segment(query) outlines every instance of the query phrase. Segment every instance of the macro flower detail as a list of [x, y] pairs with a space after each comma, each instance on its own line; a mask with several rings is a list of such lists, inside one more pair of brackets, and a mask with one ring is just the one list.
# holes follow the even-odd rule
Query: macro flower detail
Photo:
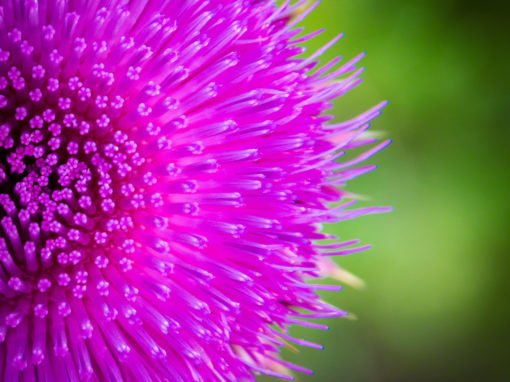
[[305, 50], [299, 45], [318, 33], [302, 36], [295, 27], [313, 7], [301, 13], [304, 1], [276, 6], [273, 0], [0, 0], [0, 379], [4, 381], [251, 381], [258, 372], [289, 379], [288, 370], [309, 371], [279, 359], [279, 348], [289, 342], [315, 347], [321, 346], [290, 336], [287, 329], [293, 325], [324, 328], [305, 320], [347, 314], [321, 300], [316, 289], [339, 290], [336, 286], [307, 283], [309, 279], [342, 274], [330, 257], [365, 250], [354, 241], [319, 244], [321, 239], [336, 239], [322, 232], [320, 223], [329, 223], [387, 210], [383, 208], [348, 209], [353, 202], [328, 207], [351, 195], [342, 189], [346, 181], [372, 170], [374, 166], [355, 167], [388, 144], [388, 140], [345, 162], [337, 160], [346, 150], [376, 142], [366, 131], [369, 121], [379, 114], [385, 102], [344, 123], [329, 123], [332, 117], [323, 114], [333, 100], [358, 85], [361, 70], [355, 67], [363, 55], [343, 64], [337, 59], [317, 69], [317, 59], [336, 39], [308, 58], [296, 58]]

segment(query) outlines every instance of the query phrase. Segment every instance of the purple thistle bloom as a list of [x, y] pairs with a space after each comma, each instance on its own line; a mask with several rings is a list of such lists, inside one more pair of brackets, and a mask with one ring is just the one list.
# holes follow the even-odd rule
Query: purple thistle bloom
[[321, 347], [287, 335], [290, 325], [322, 327], [305, 319], [346, 315], [322, 301], [315, 290], [339, 288], [309, 283], [305, 280], [341, 273], [329, 257], [361, 251], [367, 246], [353, 247], [356, 241], [320, 245], [316, 241], [334, 237], [321, 233], [320, 223], [338, 221], [387, 210], [383, 208], [347, 209], [350, 203], [328, 208], [350, 194], [340, 189], [347, 180], [372, 170], [374, 166], [354, 167], [389, 143], [383, 142], [358, 157], [344, 162], [335, 161], [348, 149], [376, 142], [365, 134], [369, 121], [378, 115], [384, 103], [347, 122], [332, 124], [324, 113], [332, 100], [358, 85], [361, 71], [355, 65], [362, 55], [342, 65], [338, 58], [313, 72], [318, 57], [339, 38], [306, 59], [295, 58], [305, 50], [298, 45], [316, 34], [298, 38], [301, 29], [293, 29], [307, 12], [294, 18], [305, 1], [278, 7], [270, 0], [0, 0], [0, 380], [7, 381], [254, 381], [254, 374], [263, 373], [288, 378], [281, 370], [309, 371], [278, 359], [279, 347], [288, 341], [307, 346]]

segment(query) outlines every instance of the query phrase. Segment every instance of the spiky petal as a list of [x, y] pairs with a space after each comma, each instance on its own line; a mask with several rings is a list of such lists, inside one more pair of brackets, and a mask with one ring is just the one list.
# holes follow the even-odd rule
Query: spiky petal
[[326, 124], [330, 117], [321, 115], [331, 101], [359, 83], [356, 59], [333, 69], [339, 59], [310, 74], [319, 56], [330, 44], [308, 59], [295, 58], [304, 51], [297, 44], [312, 36], [298, 38], [292, 18], [305, 2], [275, 8], [274, 1], [168, 0], [0, 0], [0, 374], [2, 381], [251, 381], [255, 372], [284, 376], [275, 370], [289, 367], [306, 372], [277, 358], [278, 348], [289, 341], [302, 345], [321, 347], [285, 334], [291, 324], [318, 326], [298, 319], [336, 316], [345, 313], [322, 302], [314, 290], [338, 288], [306, 283], [305, 279], [319, 277], [333, 264], [323, 260], [332, 248], [339, 255], [363, 249], [341, 248], [351, 243], [320, 247], [314, 241], [330, 237], [320, 232], [318, 223], [333, 222], [385, 209], [347, 210], [349, 203], [331, 209], [327, 206], [346, 195], [338, 187], [373, 167], [351, 168], [388, 143], [384, 142], [359, 157], [344, 163], [335, 161], [345, 150], [375, 141], [364, 136], [368, 121], [377, 116], [384, 103], [344, 124]]

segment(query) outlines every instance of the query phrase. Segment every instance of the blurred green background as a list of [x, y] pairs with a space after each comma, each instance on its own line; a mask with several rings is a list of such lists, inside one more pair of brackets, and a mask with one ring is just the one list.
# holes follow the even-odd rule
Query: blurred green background
[[[340, 119], [354, 116], [383, 99], [392, 101], [371, 127], [393, 139], [393, 144], [368, 162], [380, 165], [376, 171], [350, 182], [349, 191], [371, 196], [370, 204], [394, 206], [394, 213], [368, 216], [327, 227], [344, 239], [359, 238], [375, 247], [364, 253], [339, 258], [338, 263], [367, 282], [366, 289], [356, 290], [346, 287], [341, 293], [323, 292], [326, 300], [356, 315], [358, 320], [329, 319], [330, 331], [293, 328], [292, 335], [325, 344], [324, 351], [301, 348], [298, 355], [284, 350], [285, 358], [315, 370], [315, 376], [294, 374], [297, 381], [381, 381], [510, 381], [510, 326], [509, 287], [510, 283], [509, 186], [510, 93], [509, 74], [510, 50], [508, 13], [510, 5], [482, 2], [437, 0], [415, 1], [393, 0], [323, 0], [321, 5], [305, 20], [306, 32], [326, 27], [326, 32], [307, 44], [310, 53], [341, 31], [347, 35], [325, 54], [323, 63], [340, 54], [348, 59], [363, 51], [369, 53], [361, 64], [367, 68], [360, 86], [336, 102], [334, 112]], [[263, 377], [259, 381], [269, 381], [274, 379]]]

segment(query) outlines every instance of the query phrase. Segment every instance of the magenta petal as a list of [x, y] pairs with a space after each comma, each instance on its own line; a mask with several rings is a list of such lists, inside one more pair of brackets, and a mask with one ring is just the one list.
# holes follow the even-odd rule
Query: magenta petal
[[340, 57], [315, 70], [321, 55], [341, 38], [342, 34], [305, 59], [297, 58], [305, 49], [297, 45], [316, 36], [321, 31], [302, 36], [296, 26], [319, 2], [304, 10], [307, 1], [286, 2], [278, 8], [273, 0], [116, 0], [0, 0], [0, 379], [4, 381], [253, 381], [258, 372], [292, 380], [289, 371], [312, 372], [279, 359], [278, 352], [288, 342], [319, 349], [320, 345], [286, 334], [291, 324], [327, 330], [325, 325], [298, 320], [347, 315], [322, 301], [316, 290], [336, 291], [342, 287], [305, 282], [325, 274], [324, 259], [368, 249], [352, 241], [317, 245], [318, 240], [335, 237], [320, 232], [320, 224], [390, 210], [376, 207], [349, 209], [352, 201], [328, 208], [346, 195], [343, 183], [376, 167], [353, 167], [389, 144], [387, 140], [346, 162], [339, 162], [346, 150], [376, 142], [366, 131], [386, 102], [344, 123], [327, 124], [331, 117], [323, 115], [333, 99], [355, 87], [363, 70], [356, 67], [363, 54], [342, 65]]

